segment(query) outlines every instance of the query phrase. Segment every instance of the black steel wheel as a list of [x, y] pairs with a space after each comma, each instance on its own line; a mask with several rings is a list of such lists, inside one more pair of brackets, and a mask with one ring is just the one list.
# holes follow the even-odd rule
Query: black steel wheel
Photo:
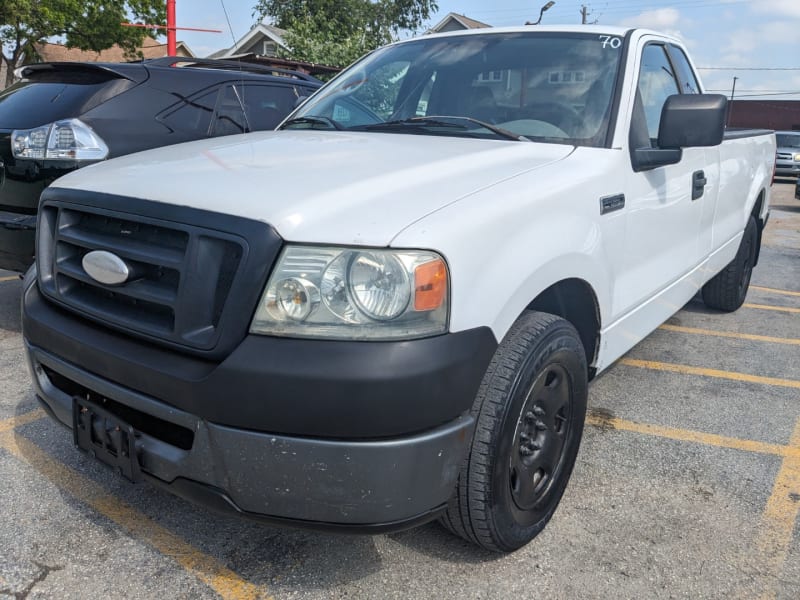
[[469, 455], [460, 472], [456, 491], [442, 520], [443, 524], [453, 532], [489, 550], [501, 552], [513, 551], [526, 544], [542, 530], [553, 514], [564, 492], [573, 468], [581, 440], [587, 401], [587, 368], [584, 350], [577, 332], [569, 322], [550, 314], [526, 312], [517, 321], [499, 347], [487, 371], [473, 407], [476, 427]]
[[702, 295], [704, 302], [708, 307], [727, 312], [732, 312], [740, 308], [744, 301], [749, 287], [750, 281], [758, 250], [758, 227], [754, 217], [750, 216], [747, 224], [735, 258], [721, 271], [704, 285], [702, 289]]

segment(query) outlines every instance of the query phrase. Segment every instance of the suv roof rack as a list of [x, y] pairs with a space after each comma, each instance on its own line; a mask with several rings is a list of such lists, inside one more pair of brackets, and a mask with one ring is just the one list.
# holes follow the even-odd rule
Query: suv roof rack
[[183, 68], [190, 67], [233, 70], [259, 74], [270, 74], [285, 77], [289, 77], [312, 82], [320, 82], [315, 77], [293, 70], [233, 60], [213, 59], [201, 59], [185, 57], [164, 57], [153, 59], [149, 59], [141, 62], [148, 65], [176, 67]]

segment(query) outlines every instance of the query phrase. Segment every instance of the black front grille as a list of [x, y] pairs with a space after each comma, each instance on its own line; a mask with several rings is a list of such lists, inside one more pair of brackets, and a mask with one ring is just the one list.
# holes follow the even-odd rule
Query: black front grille
[[[252, 221], [185, 208], [186, 223], [159, 218], [160, 207], [173, 214], [179, 208], [129, 198], [135, 213], [107, 208], [108, 197], [100, 206], [44, 199], [40, 209], [37, 254], [40, 286], [45, 295], [67, 308], [110, 326], [170, 344], [205, 352], [215, 349], [219, 344], [225, 321], [239, 339], [245, 334], [258, 298], [249, 287], [257, 286], [259, 294], [280, 245], [279, 237], [268, 226]], [[111, 252], [124, 261], [130, 273], [128, 281], [119, 285], [106, 285], [92, 278], [82, 266], [84, 255], [95, 250]], [[210, 228], [221, 221], [229, 225], [229, 230]], [[261, 257], [251, 257], [253, 247], [261, 251]], [[242, 314], [242, 300], [248, 302], [247, 313]], [[233, 294], [238, 285], [240, 294]]]

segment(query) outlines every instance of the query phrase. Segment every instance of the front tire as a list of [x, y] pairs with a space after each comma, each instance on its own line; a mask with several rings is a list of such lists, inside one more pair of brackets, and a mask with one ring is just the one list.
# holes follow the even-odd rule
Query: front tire
[[573, 468], [581, 440], [587, 404], [588, 386], [586, 357], [579, 335], [569, 322], [553, 315], [528, 311], [518, 319], [500, 345], [487, 370], [471, 411], [476, 420], [476, 429], [468, 456], [460, 472], [456, 490], [442, 519], [443, 524], [454, 533], [491, 551], [509, 552], [524, 546], [542, 530], [553, 514], [564, 492]]
[[746, 297], [758, 249], [758, 228], [755, 218], [751, 215], [746, 226], [739, 248], [733, 261], [703, 286], [702, 295], [704, 302], [708, 307], [727, 312], [733, 312], [742, 306]]

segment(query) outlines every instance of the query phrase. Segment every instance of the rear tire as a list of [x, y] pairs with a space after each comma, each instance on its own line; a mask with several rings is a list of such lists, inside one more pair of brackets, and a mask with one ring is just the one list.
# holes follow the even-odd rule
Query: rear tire
[[705, 304], [710, 308], [732, 313], [742, 306], [746, 297], [758, 249], [758, 227], [754, 217], [750, 215], [745, 231], [735, 258], [721, 271], [702, 287], [702, 296]]
[[553, 514], [564, 492], [575, 462], [582, 435], [588, 395], [586, 356], [578, 333], [569, 322], [553, 315], [528, 311], [518, 319], [500, 345], [486, 372], [472, 409], [476, 427], [468, 456], [461, 469], [455, 492], [441, 521], [450, 531], [488, 550], [499, 552], [510, 552], [524, 546], [542, 530]]

